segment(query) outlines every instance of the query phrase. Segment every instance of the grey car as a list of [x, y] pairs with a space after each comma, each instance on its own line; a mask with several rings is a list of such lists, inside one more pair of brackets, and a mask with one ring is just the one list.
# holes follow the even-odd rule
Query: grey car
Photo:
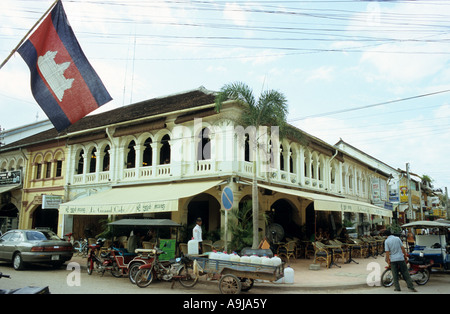
[[0, 241], [0, 260], [12, 262], [15, 270], [20, 270], [24, 268], [27, 263], [45, 263], [50, 264], [56, 267], [60, 267], [65, 262], [71, 260], [73, 253], [73, 248], [70, 242], [63, 240], [57, 236], [54, 232], [46, 230], [10, 230], [1, 236]]

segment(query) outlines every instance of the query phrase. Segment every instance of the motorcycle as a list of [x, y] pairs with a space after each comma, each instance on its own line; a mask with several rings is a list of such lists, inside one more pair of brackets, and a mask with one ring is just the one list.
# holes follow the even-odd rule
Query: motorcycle
[[[50, 294], [49, 286], [45, 287], [37, 287], [30, 286], [26, 287], [17, 289], [0, 289], [0, 294]], [[0, 272], [0, 278], [12, 278], [8, 275], [5, 275]]]
[[[417, 256], [413, 259], [408, 258], [411, 256], [407, 255], [408, 259], [409, 268], [409, 272], [411, 279], [419, 285], [425, 285], [429, 281], [430, 277], [430, 267], [434, 264], [433, 260], [429, 260], [421, 256]], [[390, 265], [388, 265], [383, 273], [381, 277], [381, 282], [383, 286], [388, 287], [393, 286], [393, 276], [392, 271]], [[399, 279], [403, 279], [402, 273], [399, 273]]]
[[[198, 280], [198, 276], [195, 276], [193, 271], [191, 259], [184, 256], [167, 261], [161, 262], [159, 259], [159, 255], [166, 253], [159, 249], [154, 249], [154, 256], [153, 262], [139, 266], [139, 270], [137, 272], [135, 278], [135, 282], [138, 287], [143, 288], [149, 286], [152, 282], [155, 276], [158, 280], [171, 281], [177, 278], [181, 285], [189, 288], [194, 286]], [[174, 281], [172, 285], [173, 288]]]
[[[100, 239], [94, 244], [89, 246], [90, 251], [87, 260], [87, 271], [90, 276], [95, 271], [99, 273], [103, 276], [106, 270], [110, 271], [116, 277], [122, 275], [116, 275], [119, 271], [114, 259], [111, 256], [111, 251], [101, 252], [100, 249], [103, 245], [104, 242]], [[99, 251], [100, 255], [97, 254], [97, 251]]]

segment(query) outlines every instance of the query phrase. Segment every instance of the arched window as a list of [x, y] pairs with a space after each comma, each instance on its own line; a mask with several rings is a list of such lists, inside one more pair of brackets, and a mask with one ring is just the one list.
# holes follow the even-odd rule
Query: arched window
[[170, 136], [168, 135], [166, 135], [162, 138], [161, 143], [162, 145], [160, 151], [160, 164], [170, 164], [171, 154], [169, 140], [170, 142]]
[[293, 153], [291, 148], [290, 150], [289, 159], [290, 173], [294, 173], [295, 171], [294, 166]]
[[94, 147], [90, 155], [89, 169], [89, 173], [95, 173], [96, 171], [96, 157], [97, 159], [96, 152], [98, 151]]
[[210, 132], [209, 128], [203, 128], [201, 132], [200, 132], [198, 136], [199, 140], [198, 139], [197, 156], [197, 160], [209, 160], [211, 157], [211, 147], [210, 136]]
[[250, 134], [245, 134], [245, 153], [244, 160], [248, 162], [250, 162], [250, 145], [249, 140], [250, 142], [249, 135]]
[[142, 166], [152, 166], [152, 145], [151, 147], [152, 142], [151, 138], [147, 138], [144, 143], [144, 148]]
[[284, 146], [280, 145], [280, 170], [284, 171], [285, 169], [285, 163], [284, 158], [283, 147]]
[[110, 165], [110, 155], [109, 150], [110, 152], [110, 147], [111, 146], [107, 145], [104, 150], [103, 161], [102, 167], [102, 171], [109, 171]]
[[136, 164], [136, 153], [135, 148], [136, 144], [134, 140], [129, 143], [128, 148], [129, 150], [127, 156], [127, 166], [126, 164], [127, 169], [134, 168], [135, 168]]
[[84, 159], [83, 154], [84, 156], [84, 151], [82, 150], [81, 149], [77, 163], [77, 173], [78, 175], [83, 174], [84, 163]]

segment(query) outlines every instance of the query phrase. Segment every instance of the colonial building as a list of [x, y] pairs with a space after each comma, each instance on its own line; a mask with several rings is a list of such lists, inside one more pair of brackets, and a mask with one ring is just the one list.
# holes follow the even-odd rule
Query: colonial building
[[0, 232], [4, 233], [8, 230], [18, 228], [19, 224], [19, 211], [21, 207], [22, 197], [22, 184], [24, 172], [27, 163], [26, 156], [24, 155], [22, 150], [14, 150], [10, 151], [6, 151], [1, 154], [0, 161]]
[[[260, 212], [267, 214], [267, 220], [260, 216], [261, 238], [269, 225], [275, 223], [283, 227], [287, 237], [308, 238], [320, 226], [330, 229], [330, 233], [338, 233], [342, 227], [343, 215], [348, 214], [355, 223], [372, 225], [374, 217], [379, 225], [391, 222], [392, 211], [372, 204], [370, 183], [374, 177], [385, 182], [391, 174], [381, 173], [366, 163], [319, 139], [293, 127], [285, 138], [278, 139], [271, 134], [259, 148], [256, 155], [252, 149], [252, 129], [235, 124], [236, 118], [243, 110], [234, 102], [226, 102], [219, 115], [214, 109], [215, 94], [201, 87], [195, 90], [141, 102], [96, 115], [87, 116], [72, 126], [62, 135], [53, 130], [41, 133], [38, 137], [47, 137], [49, 143], [60, 143], [50, 148], [48, 159], [44, 147], [37, 148], [30, 139], [8, 145], [0, 150], [0, 165], [5, 153], [13, 147], [27, 150], [30, 173], [26, 180], [35, 180], [33, 184], [24, 186], [24, 192], [29, 194], [26, 206], [21, 206], [20, 219], [29, 214], [31, 193], [46, 182], [36, 181], [36, 168], [40, 163], [44, 169], [49, 161], [56, 165], [63, 159], [64, 199], [59, 208], [60, 221], [58, 225], [59, 233], [74, 232], [76, 237], [82, 237], [86, 229], [93, 234], [100, 233], [100, 221], [105, 218], [132, 217], [165, 217], [189, 227], [200, 216], [208, 233], [217, 235], [225, 226], [225, 217], [221, 204], [221, 194], [224, 186], [230, 186], [234, 193], [234, 204], [236, 208], [251, 199], [253, 174], [256, 173], [258, 187]], [[49, 193], [41, 186], [39, 192]]]

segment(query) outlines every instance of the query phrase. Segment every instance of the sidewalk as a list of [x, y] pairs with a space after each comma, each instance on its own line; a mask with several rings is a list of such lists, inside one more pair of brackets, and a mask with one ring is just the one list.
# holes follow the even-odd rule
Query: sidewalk
[[294, 284], [282, 283], [263, 283], [266, 285], [275, 285], [281, 288], [298, 288], [309, 289], [332, 288], [354, 288], [367, 286], [367, 279], [369, 275], [375, 271], [380, 271], [380, 277], [386, 265], [384, 257], [379, 256], [376, 258], [356, 258], [354, 259], [358, 264], [352, 262], [348, 264], [341, 262], [336, 263], [341, 267], [332, 266], [328, 270], [323, 263], [319, 270], [312, 270], [308, 267], [313, 263], [313, 258], [309, 259], [293, 259], [285, 265], [294, 269]]
[[[259, 282], [258, 285], [272, 286], [277, 288], [291, 289], [295, 288], [302, 289], [344, 288], [355, 288], [367, 286], [367, 279], [370, 274], [376, 271], [380, 271], [380, 277], [386, 265], [384, 257], [379, 256], [376, 258], [371, 257], [367, 258], [357, 258], [353, 259], [359, 264], [354, 263], [346, 264], [342, 262], [337, 263], [340, 267], [333, 266], [327, 269], [323, 263], [319, 270], [310, 270], [309, 267], [313, 262], [313, 258], [307, 259], [292, 259], [285, 265], [291, 267], [294, 271], [294, 283], [283, 283]], [[78, 257], [73, 257], [71, 262], [76, 262], [80, 264], [82, 269], [86, 270], [86, 258]]]

